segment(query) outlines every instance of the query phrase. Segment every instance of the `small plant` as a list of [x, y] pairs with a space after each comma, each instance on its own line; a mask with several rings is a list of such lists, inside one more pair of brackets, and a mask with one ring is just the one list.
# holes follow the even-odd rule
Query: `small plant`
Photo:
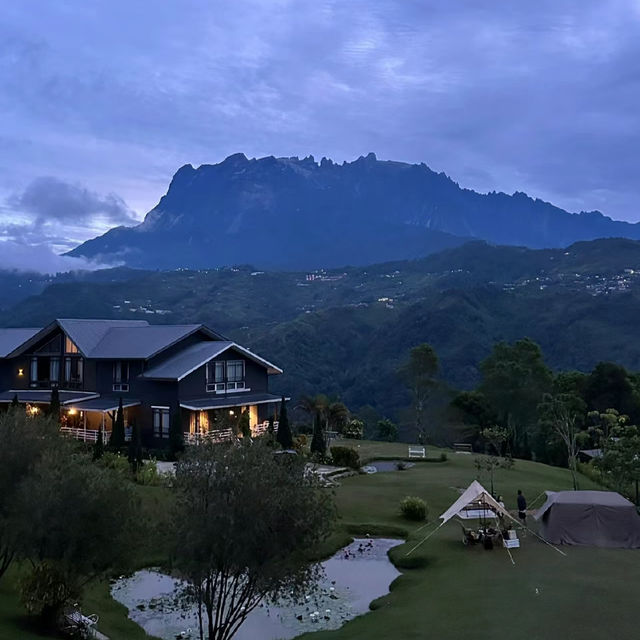
[[406, 462], [401, 460], [395, 463], [396, 469], [400, 471], [403, 471], [408, 469], [410, 465]]
[[357, 470], [360, 468], [360, 460], [358, 452], [354, 449], [350, 447], [334, 446], [330, 448], [333, 464], [337, 466], [345, 466]]
[[362, 439], [364, 432], [364, 423], [360, 420], [356, 419], [352, 419], [344, 426], [342, 434], [344, 438], [351, 439]]
[[439, 457], [440, 462], [444, 462], [448, 460], [448, 458], [447, 453], [443, 452], [442, 452]]
[[416, 521], [422, 521], [426, 519], [427, 513], [427, 506], [424, 500], [418, 497], [408, 496], [400, 502], [400, 509], [402, 514], [406, 519]]
[[157, 486], [163, 484], [164, 479], [158, 471], [156, 460], [149, 460], [139, 467], [136, 476], [136, 482], [141, 485], [148, 486]]
[[307, 449], [308, 443], [308, 436], [304, 434], [300, 434], [293, 439], [293, 445], [296, 452], [301, 453], [305, 453]]
[[99, 463], [106, 468], [111, 469], [123, 475], [130, 475], [130, 466], [127, 457], [123, 456], [118, 453], [115, 453], [111, 451], [106, 451], [100, 459]]

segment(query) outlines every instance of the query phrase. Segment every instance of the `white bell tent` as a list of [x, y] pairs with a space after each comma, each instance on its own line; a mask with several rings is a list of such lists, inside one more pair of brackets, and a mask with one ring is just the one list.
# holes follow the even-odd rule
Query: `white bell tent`
[[441, 526], [455, 516], [464, 519], [478, 519], [482, 520], [491, 518], [495, 519], [501, 516], [508, 515], [506, 511], [479, 482], [474, 480], [469, 486], [451, 506], [439, 517], [443, 521]]

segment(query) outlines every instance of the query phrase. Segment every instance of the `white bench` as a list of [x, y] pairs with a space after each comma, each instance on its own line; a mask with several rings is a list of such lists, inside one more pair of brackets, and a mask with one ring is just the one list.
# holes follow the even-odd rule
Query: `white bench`
[[472, 452], [472, 445], [467, 443], [455, 443], [454, 442], [453, 447], [456, 453], [469, 454], [473, 453]]
[[424, 446], [420, 447], [414, 446], [415, 447], [409, 446], [408, 449], [408, 458], [426, 458], [426, 450]]

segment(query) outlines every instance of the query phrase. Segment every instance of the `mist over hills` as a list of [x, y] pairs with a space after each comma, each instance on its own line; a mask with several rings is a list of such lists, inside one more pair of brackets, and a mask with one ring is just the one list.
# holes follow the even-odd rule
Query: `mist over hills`
[[73, 249], [70, 255], [146, 269], [205, 268], [249, 263], [259, 268], [292, 270], [368, 264], [417, 258], [458, 245], [473, 238], [504, 245], [518, 245], [532, 248], [563, 247], [577, 241], [606, 237], [640, 238], [640, 225], [610, 219], [597, 211], [574, 214], [519, 192], [481, 194], [461, 187], [443, 173], [436, 173], [425, 165], [379, 160], [371, 153], [352, 162], [338, 164], [324, 158], [318, 163], [310, 156], [304, 159], [267, 157], [252, 160], [238, 153], [219, 163], [195, 168], [187, 164], [176, 172], [166, 194], [137, 227], [117, 227]]

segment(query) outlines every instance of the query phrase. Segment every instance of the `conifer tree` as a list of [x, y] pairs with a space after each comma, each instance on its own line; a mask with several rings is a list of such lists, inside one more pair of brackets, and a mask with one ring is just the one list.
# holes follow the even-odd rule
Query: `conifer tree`
[[110, 448], [116, 452], [120, 450], [124, 444], [125, 440], [124, 415], [122, 398], [120, 398], [115, 420], [113, 426], [111, 437], [109, 443]]
[[93, 461], [98, 460], [103, 457], [104, 451], [104, 445], [102, 425], [99, 426], [97, 438], [95, 444], [93, 448]]
[[289, 424], [286, 406], [286, 402], [283, 395], [281, 403], [279, 422], [276, 439], [283, 449], [293, 449], [293, 440]]
[[177, 455], [184, 451], [184, 436], [182, 426], [182, 419], [180, 410], [179, 409], [173, 414], [169, 429], [169, 445], [171, 457], [175, 459]]
[[58, 387], [54, 387], [51, 392], [51, 397], [49, 409], [49, 413], [54, 419], [57, 425], [60, 421], [60, 410], [61, 408]]
[[12, 400], [11, 405], [14, 408], [16, 408], [20, 406], [20, 404], [18, 400], [18, 395], [16, 394], [14, 394], [14, 396]]
[[326, 452], [326, 446], [322, 429], [322, 422], [320, 412], [317, 412], [315, 417], [313, 435], [310, 450], [312, 454], [316, 454], [320, 456], [324, 456]]

